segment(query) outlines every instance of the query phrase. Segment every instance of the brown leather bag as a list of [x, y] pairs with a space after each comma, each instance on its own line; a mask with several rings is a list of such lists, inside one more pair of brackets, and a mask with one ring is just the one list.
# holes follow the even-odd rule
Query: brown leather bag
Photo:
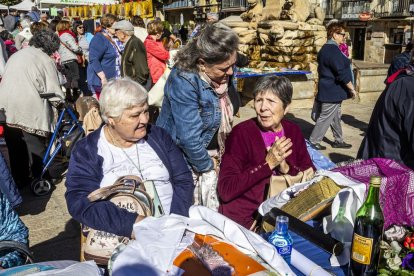
[[298, 183], [302, 183], [308, 181], [313, 178], [314, 174], [314, 171], [312, 167], [310, 167], [304, 171], [300, 171], [297, 175], [294, 176], [290, 175], [277, 175], [279, 176], [272, 175], [271, 179], [270, 180], [269, 188], [267, 198], [270, 198], [275, 196], [279, 194], [279, 193], [293, 185]]
[[[151, 216], [154, 212], [154, 205], [152, 200], [146, 191], [144, 184], [140, 178], [132, 175], [121, 177], [111, 186], [101, 188], [92, 192], [88, 196], [89, 201], [92, 202], [103, 200], [109, 200], [119, 207], [126, 209], [131, 212], [144, 216]], [[89, 228], [83, 225], [82, 227], [81, 244], [81, 261], [93, 260], [98, 264], [103, 265], [107, 265], [110, 257], [116, 247], [123, 243], [126, 244], [129, 242], [129, 238], [115, 235], [115, 234]]]

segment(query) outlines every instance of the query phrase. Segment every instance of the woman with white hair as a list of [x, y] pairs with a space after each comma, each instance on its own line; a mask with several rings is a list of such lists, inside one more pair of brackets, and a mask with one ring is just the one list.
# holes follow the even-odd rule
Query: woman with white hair
[[129, 79], [120, 79], [108, 82], [103, 88], [100, 98], [100, 107], [104, 125], [77, 143], [72, 153], [68, 170], [66, 183], [67, 189], [65, 195], [69, 212], [77, 221], [96, 230], [100, 230], [122, 236], [131, 237], [133, 224], [144, 218], [119, 207], [109, 201], [90, 202], [87, 197], [94, 190], [111, 185], [120, 177], [127, 175], [135, 175], [144, 180], [153, 180], [165, 214], [173, 213], [188, 216], [188, 210], [192, 203], [193, 185], [192, 177], [181, 152], [166, 131], [158, 127], [148, 124], [148, 113], [147, 92], [142, 86]]

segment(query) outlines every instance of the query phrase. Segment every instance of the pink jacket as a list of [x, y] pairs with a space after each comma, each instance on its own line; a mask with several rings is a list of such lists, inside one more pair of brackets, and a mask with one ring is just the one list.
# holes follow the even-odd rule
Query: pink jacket
[[147, 60], [149, 69], [153, 84], [155, 84], [163, 74], [166, 68], [166, 63], [170, 57], [168, 51], [164, 47], [161, 41], [157, 41], [153, 39], [149, 34], [143, 43], [145, 47], [147, 52]]

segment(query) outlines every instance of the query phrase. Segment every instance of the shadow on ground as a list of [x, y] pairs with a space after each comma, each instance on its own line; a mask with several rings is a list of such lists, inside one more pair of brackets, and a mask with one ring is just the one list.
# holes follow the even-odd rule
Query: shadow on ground
[[314, 124], [300, 118], [296, 117], [295, 116], [293, 113], [290, 113], [286, 114], [285, 118], [299, 125], [305, 138], [308, 138], [313, 130]]
[[355, 160], [355, 157], [354, 157], [340, 153], [334, 152], [333, 153], [329, 153], [329, 158], [333, 161], [331, 162], [337, 163], [342, 162], [346, 162]]
[[31, 249], [34, 254], [36, 262], [48, 261], [53, 260], [79, 260], [80, 256], [80, 224], [72, 219], [66, 223], [64, 231], [59, 233], [58, 235], [50, 239], [31, 247]]
[[17, 208], [17, 211], [20, 216], [29, 215], [37, 215], [45, 211], [46, 209], [47, 204], [51, 197], [53, 192], [56, 188], [53, 184], [52, 186], [52, 190], [48, 195], [42, 196], [35, 196], [28, 185], [20, 189], [20, 192], [23, 200], [22, 204]]
[[351, 115], [345, 114], [343, 114], [341, 118], [344, 123], [349, 125], [353, 127], [361, 130], [362, 131], [366, 131], [368, 124], [367, 123], [360, 120]]

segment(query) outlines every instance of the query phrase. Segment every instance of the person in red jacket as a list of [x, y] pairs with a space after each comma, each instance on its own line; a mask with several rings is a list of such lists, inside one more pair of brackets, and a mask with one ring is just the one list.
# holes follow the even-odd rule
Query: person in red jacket
[[149, 22], [147, 26], [148, 35], [144, 42], [145, 47], [147, 52], [147, 59], [153, 86], [163, 74], [166, 68], [166, 63], [170, 56], [168, 51], [164, 47], [160, 39], [162, 35], [163, 31], [163, 25], [161, 21], [157, 20], [152, 20], [154, 21]]
[[224, 154], [222, 158], [218, 182], [218, 192], [220, 199], [219, 212], [245, 227], [249, 229], [253, 223], [258, 207], [264, 200], [266, 196], [266, 191], [272, 175], [297, 175], [300, 171], [304, 171], [311, 167], [315, 169], [308, 153], [303, 135], [299, 126], [285, 119], [292, 97], [293, 90], [292, 85], [286, 77], [268, 76], [258, 80], [254, 92], [254, 106], [258, 117], [250, 119], [235, 126], [226, 140]]

